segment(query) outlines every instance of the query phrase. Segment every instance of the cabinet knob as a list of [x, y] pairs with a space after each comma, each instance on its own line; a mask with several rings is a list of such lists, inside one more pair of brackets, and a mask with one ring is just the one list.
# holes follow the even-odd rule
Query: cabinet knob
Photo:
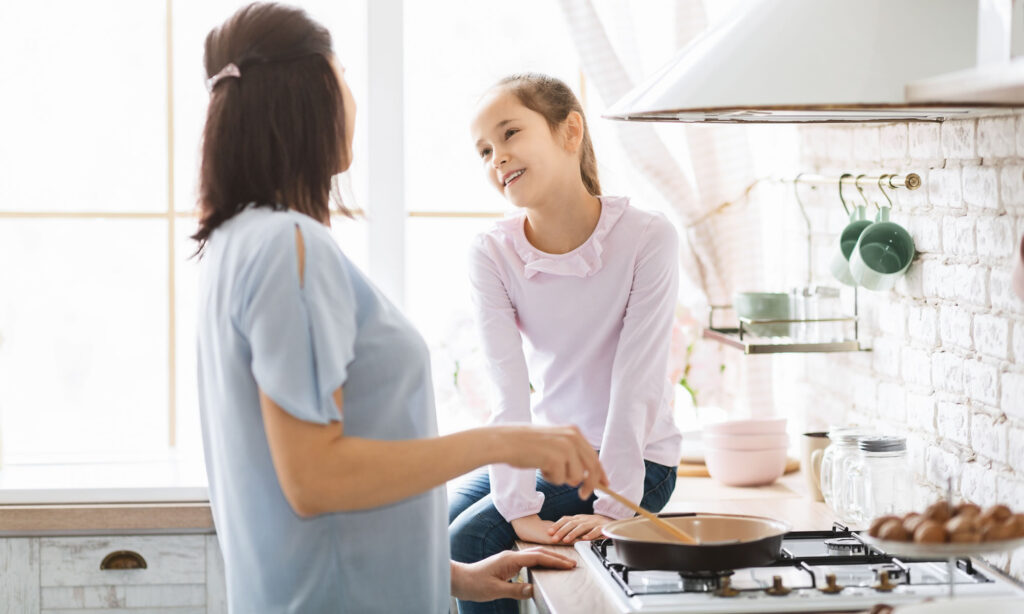
[[105, 556], [100, 565], [100, 570], [146, 569], [147, 565], [146, 560], [137, 552], [125, 550], [111, 552]]

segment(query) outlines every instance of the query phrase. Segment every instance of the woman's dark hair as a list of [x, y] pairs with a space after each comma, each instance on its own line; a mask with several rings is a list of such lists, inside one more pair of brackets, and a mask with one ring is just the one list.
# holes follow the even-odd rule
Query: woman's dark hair
[[[219, 79], [212, 88], [202, 143], [199, 200], [200, 215], [198, 231], [191, 237], [199, 243], [196, 254], [201, 254], [212, 232], [250, 203], [280, 209], [292, 208], [324, 223], [329, 219], [332, 178], [347, 167], [346, 125], [342, 91], [331, 61], [333, 57], [331, 34], [300, 9], [271, 3], [254, 3], [243, 8], [206, 36], [204, 61], [206, 74], [210, 78], [232, 63], [239, 67], [240, 77]], [[339, 202], [341, 213], [351, 215]]]
[[584, 131], [580, 154], [580, 169], [583, 183], [590, 194], [596, 196], [601, 194], [596, 159], [590, 133], [582, 106], [573, 92], [563, 81], [547, 75], [535, 73], [524, 73], [511, 75], [500, 80], [495, 87], [508, 91], [515, 95], [525, 107], [544, 116], [552, 132], [563, 123], [572, 111], [578, 112], [582, 118]]

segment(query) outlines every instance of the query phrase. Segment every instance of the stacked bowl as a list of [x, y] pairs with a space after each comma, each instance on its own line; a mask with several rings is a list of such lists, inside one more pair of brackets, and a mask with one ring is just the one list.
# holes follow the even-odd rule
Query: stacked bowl
[[712, 478], [728, 486], [758, 486], [770, 484], [783, 475], [787, 458], [788, 439], [785, 418], [728, 421], [705, 426], [702, 435], [706, 466]]

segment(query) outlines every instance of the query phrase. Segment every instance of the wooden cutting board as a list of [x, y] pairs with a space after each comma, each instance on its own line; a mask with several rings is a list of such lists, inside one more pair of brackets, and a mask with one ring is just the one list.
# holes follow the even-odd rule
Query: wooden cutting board
[[[679, 464], [677, 471], [678, 477], [710, 477], [706, 465], [702, 463], [692, 463], [684, 462]], [[800, 464], [799, 459], [793, 458], [787, 458], [787, 463], [783, 474], [788, 474], [799, 470]]]

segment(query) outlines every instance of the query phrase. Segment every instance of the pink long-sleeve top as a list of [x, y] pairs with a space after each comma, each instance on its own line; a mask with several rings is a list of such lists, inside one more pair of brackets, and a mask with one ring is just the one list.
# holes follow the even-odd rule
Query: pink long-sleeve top
[[[637, 503], [642, 499], [646, 460], [674, 467], [679, 461], [681, 438], [672, 418], [667, 370], [672, 324], [678, 289], [678, 238], [672, 225], [663, 215], [633, 208], [626, 197], [602, 196], [600, 218], [588, 241], [567, 254], [549, 254], [532, 247], [525, 235], [523, 213], [504, 219], [475, 239], [470, 252], [470, 274], [478, 326], [490, 373], [499, 393], [492, 423], [575, 424], [598, 452], [612, 488]], [[490, 467], [491, 490], [495, 507], [508, 521], [540, 512], [544, 496], [536, 491], [535, 472], [497, 464]], [[632, 510], [599, 493], [594, 512], [616, 519], [633, 516]]]

